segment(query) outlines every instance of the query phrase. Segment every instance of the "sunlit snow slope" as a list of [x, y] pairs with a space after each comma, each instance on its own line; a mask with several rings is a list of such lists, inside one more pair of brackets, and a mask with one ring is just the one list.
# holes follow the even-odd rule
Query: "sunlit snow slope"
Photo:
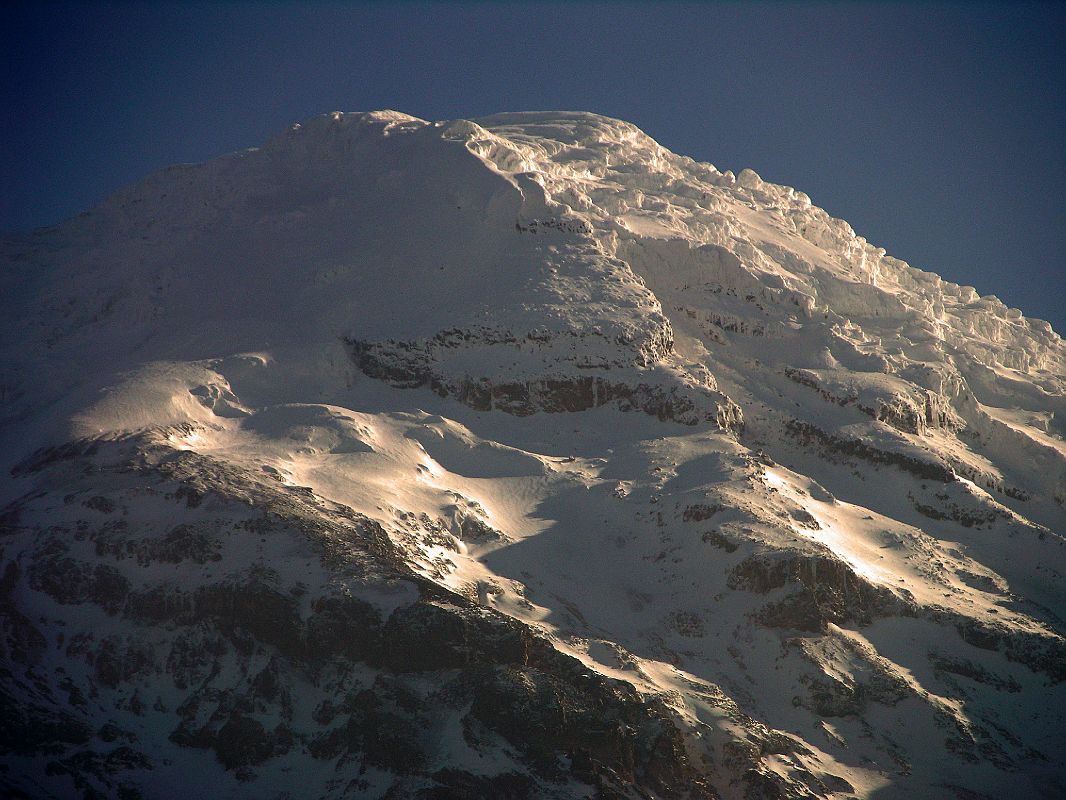
[[754, 797], [999, 798], [1065, 794], [1066, 346], [1048, 324], [890, 257], [796, 191], [670, 153], [630, 124], [582, 112], [518, 113], [432, 124], [394, 111], [320, 116], [253, 150], [156, 174], [60, 226], [4, 239], [0, 328], [0, 458], [4, 470], [0, 578], [0, 787], [17, 797], [126, 796], [520, 798]]

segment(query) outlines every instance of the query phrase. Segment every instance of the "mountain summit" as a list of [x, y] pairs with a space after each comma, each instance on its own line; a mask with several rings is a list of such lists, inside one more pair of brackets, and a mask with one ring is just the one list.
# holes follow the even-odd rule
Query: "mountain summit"
[[1066, 636], [1066, 346], [1049, 324], [891, 257], [794, 190], [672, 154], [629, 123], [581, 112], [529, 112], [437, 123], [385, 111], [321, 115], [255, 149], [158, 173], [60, 226], [5, 238], [0, 245], [0, 460], [4, 469], [0, 580], [0, 786], [13, 796], [487, 798], [1061, 797], [1061, 772]]

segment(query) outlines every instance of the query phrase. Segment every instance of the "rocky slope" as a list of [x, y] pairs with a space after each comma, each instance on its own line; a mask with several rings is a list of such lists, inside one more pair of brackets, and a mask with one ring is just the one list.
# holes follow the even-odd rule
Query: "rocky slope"
[[420, 797], [425, 798], [1056, 797], [1062, 793], [1066, 492], [1066, 347], [1047, 324], [889, 257], [796, 191], [671, 154], [630, 124], [584, 113], [524, 113], [431, 124], [393, 111], [317, 117], [258, 149], [157, 174], [59, 227], [3, 240], [0, 445], [5, 473], [0, 561], [0, 700], [4, 708], [0, 785], [12, 796]]

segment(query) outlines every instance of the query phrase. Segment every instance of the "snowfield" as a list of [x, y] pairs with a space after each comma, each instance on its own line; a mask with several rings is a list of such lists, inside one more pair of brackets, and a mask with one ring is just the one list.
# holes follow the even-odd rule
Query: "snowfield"
[[1049, 324], [891, 257], [795, 190], [670, 153], [629, 123], [580, 112], [513, 113], [437, 123], [387, 111], [321, 115], [252, 150], [158, 173], [62, 225], [2, 240], [0, 339], [0, 707], [0, 788], [15, 797], [587, 798], [1051, 798], [1066, 795], [1066, 585], [1066, 346]]

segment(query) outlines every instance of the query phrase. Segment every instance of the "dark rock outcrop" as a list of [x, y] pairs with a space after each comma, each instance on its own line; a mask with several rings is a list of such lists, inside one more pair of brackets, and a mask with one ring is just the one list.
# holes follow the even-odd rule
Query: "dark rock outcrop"
[[[394, 790], [415, 797], [551, 797], [561, 781], [587, 786], [596, 797], [715, 798], [705, 768], [690, 759], [682, 722], [659, 698], [641, 696], [630, 684], [593, 673], [523, 623], [478, 605], [414, 573], [379, 527], [339, 506], [325, 505], [312, 495], [293, 494], [267, 478], [198, 456], [157, 451], [142, 441], [108, 443], [108, 466], [93, 462], [140, 495], [136, 506], [125, 504], [122, 491], [94, 495], [92, 513], [129, 506], [126, 526], [82, 530], [93, 546], [91, 564], [63, 544], [63, 529], [38, 526], [37, 496], [19, 501], [7, 541], [36, 541], [44, 554], [25, 575], [10, 561], [3, 576], [5, 672], [0, 673], [0, 701], [5, 719], [24, 722], [7, 728], [0, 744], [3, 758], [55, 753], [56, 772], [75, 782], [87, 796], [134, 792], [153, 770], [153, 754], [165, 746], [207, 751], [239, 781], [252, 781], [261, 765], [303, 750], [319, 761], [338, 759], [336, 770], [358, 784], [367, 767], [395, 776]], [[66, 657], [89, 664], [87, 679], [40, 670], [32, 693], [12, 670], [35, 670], [33, 652], [45, 643], [29, 622], [37, 598], [123, 620], [122, 636], [65, 625]], [[253, 548], [227, 550], [227, 538], [287, 536], [300, 551], [347, 580], [310, 596], [281, 571], [257, 562]], [[441, 741], [434, 727], [452, 716], [470, 748], [492, 756], [504, 742], [517, 760], [498, 774], [474, 774], [438, 766]], [[159, 512], [175, 501], [174, 480], [186, 496], [211, 494], [213, 511], [232, 520], [205, 540], [188, 528], [158, 527]], [[156, 729], [170, 719], [167, 742], [139, 741], [137, 749], [114, 743], [132, 740], [123, 721], [150, 713]], [[343, 586], [352, 576], [374, 592], [385, 586], [407, 599], [388, 611]], [[152, 572], [160, 565], [181, 570], [182, 580], [169, 581]], [[227, 571], [215, 576], [217, 552], [228, 552]], [[310, 701], [316, 709], [310, 724], [297, 707]], [[106, 751], [93, 740], [95, 730], [108, 731]], [[72, 705], [55, 693], [94, 700]], [[173, 707], [160, 699], [176, 692], [183, 699]], [[33, 468], [46, 471], [55, 460], [43, 459]], [[7, 777], [4, 791], [24, 791]]]
[[468, 345], [520, 346], [519, 340], [508, 334], [461, 331], [451, 331], [426, 341], [410, 342], [371, 342], [349, 339], [345, 342], [353, 362], [364, 374], [399, 388], [427, 386], [442, 397], [450, 397], [480, 411], [496, 410], [517, 416], [528, 416], [535, 413], [569, 413], [589, 410], [612, 403], [624, 411], [634, 410], [687, 425], [709, 423], [734, 432], [742, 428], [743, 418], [740, 408], [722, 393], [696, 385], [687, 385], [676, 379], [659, 382], [620, 380], [611, 373], [612, 368], [649, 368], [670, 351], [671, 341], [615, 362], [569, 365], [565, 368], [545, 368], [526, 379], [518, 381], [450, 373], [440, 352]]
[[861, 624], [871, 622], [875, 617], [915, 613], [914, 605], [885, 588], [864, 580], [845, 562], [829, 554], [804, 554], [779, 551], [746, 558], [733, 568], [728, 579], [730, 587], [764, 594], [787, 587], [792, 590], [786, 597], [768, 604], [759, 612], [759, 620], [770, 627], [816, 632], [824, 632], [830, 622], [838, 624], [853, 621]]

